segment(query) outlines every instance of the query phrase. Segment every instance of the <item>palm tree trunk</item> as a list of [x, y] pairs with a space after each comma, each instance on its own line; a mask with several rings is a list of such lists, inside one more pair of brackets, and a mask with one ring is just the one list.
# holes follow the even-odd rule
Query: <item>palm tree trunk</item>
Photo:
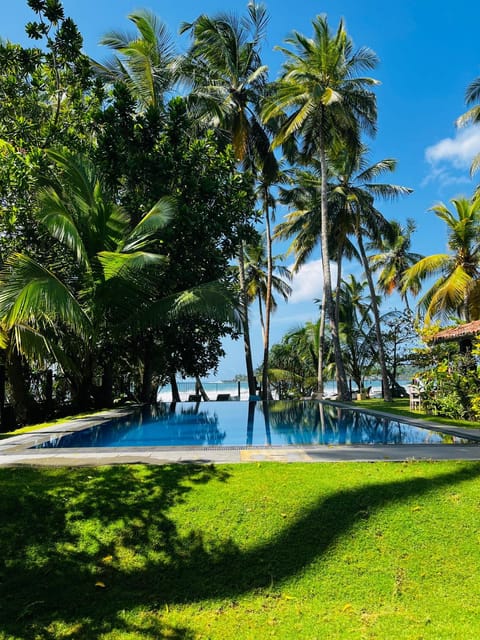
[[143, 371], [140, 395], [140, 401], [143, 403], [148, 403], [151, 395], [153, 368], [153, 361], [152, 363], [154, 344], [152, 334], [149, 332], [145, 339], [145, 345], [143, 355]]
[[384, 392], [384, 400], [390, 402], [392, 398], [391, 390], [387, 371], [381, 331], [379, 310], [376, 298], [376, 293], [370, 268], [363, 243], [360, 226], [358, 223], [356, 232], [358, 245], [362, 261], [370, 292], [372, 310], [374, 317], [376, 338], [378, 350], [378, 358], [381, 371], [382, 380], [382, 384]]
[[0, 351], [1, 356], [0, 361], [0, 431], [7, 431], [6, 425], [5, 414], [6, 385], [6, 367], [5, 363], [6, 355], [5, 349]]
[[262, 376], [262, 399], [266, 402], [270, 397], [270, 393], [268, 376], [269, 358], [269, 342], [270, 324], [272, 300], [272, 272], [273, 268], [272, 253], [272, 242], [268, 201], [268, 189], [265, 198], [265, 216], [266, 234], [267, 256], [267, 282], [265, 306], [265, 319], [263, 363]]
[[324, 360], [325, 338], [325, 291], [323, 286], [322, 291], [322, 299], [320, 319], [319, 329], [318, 348], [318, 363], [317, 386], [317, 392], [323, 396], [324, 390], [324, 381], [323, 368]]
[[25, 364], [20, 354], [14, 348], [9, 358], [6, 363], [6, 371], [12, 393], [15, 410], [15, 418], [17, 423], [22, 424], [33, 422], [36, 414], [38, 416], [37, 404], [32, 396], [29, 383], [25, 375]]
[[246, 290], [245, 279], [244, 248], [242, 240], [240, 245], [238, 258], [239, 262], [239, 278], [241, 302], [240, 307], [244, 340], [244, 344], [247, 378], [250, 397], [256, 395], [256, 382], [253, 369], [251, 346], [249, 330], [248, 309], [248, 299]]
[[[342, 278], [342, 258], [344, 242], [340, 241], [337, 251], [337, 273], [334, 298], [335, 322], [337, 328], [341, 327], [340, 326], [340, 306], [339, 293], [341, 288]], [[339, 379], [338, 368], [336, 371], [336, 378], [337, 390], [339, 387]], [[351, 392], [351, 384], [349, 388]]]
[[175, 376], [176, 375], [172, 374], [170, 376], [170, 383], [172, 395], [172, 401], [173, 403], [181, 401], [179, 392], [178, 387]]
[[262, 338], [264, 341], [265, 337], [265, 327], [263, 309], [262, 302], [262, 298], [260, 293], [260, 291], [258, 295], [259, 311], [259, 317], [262, 330]]
[[204, 388], [199, 376], [198, 375], [194, 377], [196, 382], [195, 387], [195, 393], [196, 395], [200, 395], [204, 401], [209, 401], [210, 399]]
[[332, 292], [331, 275], [329, 258], [328, 243], [329, 224], [328, 223], [327, 162], [324, 144], [322, 126], [320, 124], [319, 141], [319, 151], [321, 167], [321, 237], [322, 261], [326, 309], [329, 319], [332, 336], [332, 341], [334, 348], [334, 355], [337, 374], [337, 390], [340, 400], [350, 400], [350, 395], [341, 352], [338, 328], [335, 319], [334, 306]]

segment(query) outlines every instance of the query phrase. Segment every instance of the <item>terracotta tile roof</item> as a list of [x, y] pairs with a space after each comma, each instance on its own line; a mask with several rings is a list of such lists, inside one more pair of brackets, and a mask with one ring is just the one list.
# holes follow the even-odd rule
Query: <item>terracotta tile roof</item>
[[465, 338], [473, 337], [480, 333], [480, 319], [472, 322], [448, 329], [443, 330], [439, 332], [432, 338], [432, 342], [439, 342], [456, 341]]

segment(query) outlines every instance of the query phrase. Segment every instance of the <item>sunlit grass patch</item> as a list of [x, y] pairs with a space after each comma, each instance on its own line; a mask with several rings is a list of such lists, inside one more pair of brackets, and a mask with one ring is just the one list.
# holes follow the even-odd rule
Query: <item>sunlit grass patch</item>
[[0, 638], [34, 638], [38, 640], [65, 638], [122, 640], [168, 638], [207, 639], [282, 638], [474, 638], [480, 619], [477, 603], [480, 593], [480, 464], [463, 462], [409, 462], [394, 464], [272, 464], [220, 466], [114, 467], [87, 469], [0, 469], [1, 575], [3, 594], [0, 603]]
[[421, 421], [429, 421], [450, 426], [455, 426], [474, 429], [480, 429], [480, 422], [468, 421], [467, 420], [453, 419], [426, 413], [421, 410], [410, 411], [409, 400], [402, 398], [387, 402], [381, 399], [371, 399], [359, 401], [355, 401], [355, 406], [364, 407], [366, 410], [381, 411], [410, 418]]

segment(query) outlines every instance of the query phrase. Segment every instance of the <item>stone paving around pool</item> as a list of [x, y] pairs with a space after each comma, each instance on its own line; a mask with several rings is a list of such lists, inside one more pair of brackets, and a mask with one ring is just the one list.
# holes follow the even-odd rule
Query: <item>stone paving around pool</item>
[[[286, 462], [392, 461], [417, 460], [480, 460], [480, 444], [456, 445], [443, 444], [429, 445], [347, 445], [335, 446], [319, 445], [299, 447], [268, 446], [262, 447], [135, 447], [64, 449], [31, 449], [54, 435], [65, 435], [122, 416], [131, 411], [131, 408], [112, 411], [74, 420], [0, 441], [0, 466], [32, 465], [37, 466], [92, 466], [116, 464], [156, 464], [189, 463], [206, 464], [263, 462], [267, 461]], [[371, 412], [377, 415], [440, 431], [465, 438], [480, 438], [480, 431], [420, 422], [382, 412]]]

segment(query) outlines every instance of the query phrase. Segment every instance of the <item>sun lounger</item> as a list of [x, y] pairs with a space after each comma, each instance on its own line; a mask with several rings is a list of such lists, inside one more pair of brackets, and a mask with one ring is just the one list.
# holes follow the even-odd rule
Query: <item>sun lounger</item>
[[217, 396], [216, 400], [219, 401], [229, 401], [231, 398], [231, 394], [229, 393], [219, 393], [221, 394], [217, 394]]

